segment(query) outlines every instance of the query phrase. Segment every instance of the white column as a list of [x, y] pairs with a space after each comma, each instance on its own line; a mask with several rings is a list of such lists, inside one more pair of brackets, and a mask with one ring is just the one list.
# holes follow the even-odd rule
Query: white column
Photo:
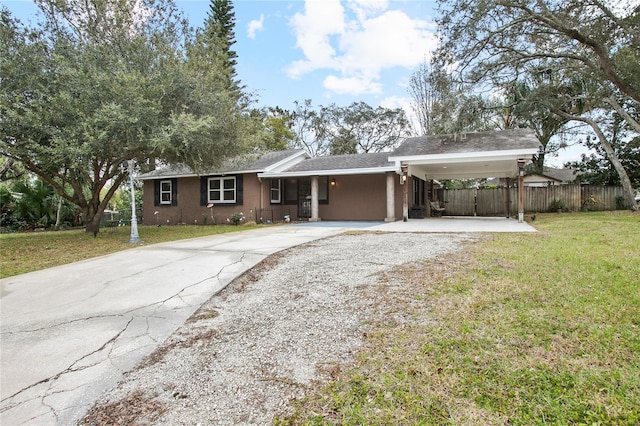
[[316, 222], [320, 221], [319, 214], [318, 190], [319, 184], [319, 180], [318, 176], [312, 176], [311, 179], [311, 218], [308, 220], [311, 222]]
[[524, 221], [524, 171], [525, 161], [521, 159], [517, 160], [518, 168], [518, 222], [521, 223]]
[[395, 181], [397, 174], [394, 172], [386, 172], [386, 212], [385, 222], [391, 222], [395, 221]]

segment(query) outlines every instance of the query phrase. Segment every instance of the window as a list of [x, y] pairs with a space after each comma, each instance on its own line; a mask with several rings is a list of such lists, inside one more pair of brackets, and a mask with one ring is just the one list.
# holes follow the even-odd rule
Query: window
[[422, 180], [414, 176], [412, 180], [413, 190], [413, 205], [418, 206], [424, 206], [424, 195], [425, 181]]
[[285, 181], [284, 192], [284, 204], [298, 204], [298, 179], [294, 178], [290, 178]]
[[178, 184], [176, 177], [171, 179], [154, 180], [154, 206], [176, 206], [178, 198], [177, 192]]
[[172, 205], [172, 184], [171, 180], [165, 180], [160, 182], [160, 205]]
[[216, 204], [236, 204], [236, 177], [216, 177], [208, 179], [208, 202]]
[[322, 204], [327, 204], [328, 202], [328, 196], [329, 178], [326, 176], [320, 176], [318, 179], [318, 195], [319, 203]]
[[228, 176], [202, 176], [200, 179], [200, 205], [205, 206], [209, 204], [220, 205], [243, 205], [243, 174]]
[[281, 202], [281, 180], [279, 179], [271, 179], [270, 186], [270, 200], [271, 204], [280, 204]]

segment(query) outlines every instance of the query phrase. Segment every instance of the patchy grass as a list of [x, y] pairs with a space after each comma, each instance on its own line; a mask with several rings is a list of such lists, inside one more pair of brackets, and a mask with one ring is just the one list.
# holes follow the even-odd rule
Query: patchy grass
[[7, 234], [0, 234], [0, 278], [8, 277], [103, 255], [131, 248], [140, 245], [146, 245], [165, 242], [257, 228], [257, 225], [237, 226], [229, 226], [223, 225], [209, 226], [182, 225], [184, 226], [138, 226], [141, 243], [137, 244], [129, 244], [130, 232], [130, 227], [121, 227], [113, 229], [104, 229], [94, 238], [93, 234], [88, 234], [83, 230], [54, 231]]
[[[452, 257], [422, 264], [404, 265], [381, 277], [379, 309], [383, 315], [366, 336], [366, 344], [352, 369], [344, 369], [332, 383], [319, 385], [311, 395], [297, 405], [294, 415], [276, 418], [275, 424], [306, 424], [381, 425], [385, 424], [464, 425], [600, 424], [640, 425], [640, 215], [627, 213], [538, 214], [537, 234], [500, 234], [472, 246]], [[391, 283], [403, 283], [400, 291], [384, 291]]]

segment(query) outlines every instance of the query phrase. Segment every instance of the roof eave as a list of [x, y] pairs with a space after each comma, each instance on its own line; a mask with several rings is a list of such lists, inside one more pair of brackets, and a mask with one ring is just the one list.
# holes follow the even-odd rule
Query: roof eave
[[525, 158], [536, 154], [539, 152], [538, 148], [532, 148], [528, 149], [486, 151], [451, 153], [437, 154], [415, 155], [389, 156], [389, 161], [393, 161], [397, 164], [403, 163], [410, 164], [436, 164], [444, 161], [449, 162], [467, 162], [471, 160], [489, 159], [493, 158], [497, 159], [512, 158]]
[[394, 166], [382, 166], [380, 167], [376, 167], [352, 169], [342, 169], [320, 170], [298, 171], [293, 171], [271, 172], [259, 173], [257, 177], [264, 178], [276, 178], [297, 177], [320, 176], [329, 176], [375, 174], [380, 174], [388, 172], [399, 172], [398, 168]]
[[142, 176], [138, 176], [133, 178], [140, 181], [153, 180], [157, 180], [168, 179], [179, 178], [196, 177], [199, 175], [192, 173], [190, 174], [176, 174], [164, 175]]
[[281, 171], [285, 167], [290, 167], [308, 158], [310, 158], [309, 154], [305, 151], [302, 150], [298, 152], [285, 158], [269, 166], [264, 168], [261, 172], [265, 172], [266, 173], [276, 171]]

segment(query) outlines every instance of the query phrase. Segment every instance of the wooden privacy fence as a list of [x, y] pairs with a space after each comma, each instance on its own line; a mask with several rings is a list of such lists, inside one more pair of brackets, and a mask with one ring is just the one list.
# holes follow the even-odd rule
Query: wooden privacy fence
[[[560, 208], [564, 211], [579, 211], [583, 210], [596, 211], [625, 209], [622, 187], [602, 186], [556, 185], [547, 187], [524, 187], [524, 210], [529, 213], [555, 211]], [[509, 216], [517, 216], [517, 188], [483, 188], [481, 189], [453, 189], [440, 192], [445, 204], [444, 215], [463, 216], [507, 216], [507, 200], [509, 207]]]

